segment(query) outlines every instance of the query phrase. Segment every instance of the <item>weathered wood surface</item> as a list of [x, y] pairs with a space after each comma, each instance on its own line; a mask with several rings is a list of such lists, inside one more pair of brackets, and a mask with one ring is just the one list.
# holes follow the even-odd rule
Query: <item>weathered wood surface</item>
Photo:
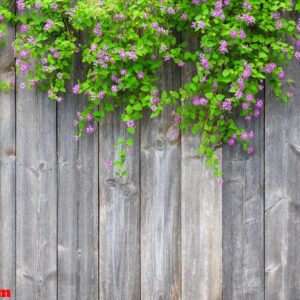
[[[15, 92], [12, 91], [8, 93], [0, 92], [0, 288], [6, 287], [12, 289], [13, 294], [11, 299], [15, 299], [15, 200], [15, 175], [15, 158], [16, 154], [15, 139], [15, 128], [16, 124], [15, 107]], [[0, 82], [9, 82], [13, 83], [15, 79], [14, 64], [14, 58], [12, 50], [10, 46], [14, 38], [15, 32], [15, 28], [8, 28], [7, 34], [5, 40], [6, 45], [4, 49], [0, 51]]]
[[[71, 94], [58, 106], [41, 93], [25, 91], [17, 88], [23, 77], [18, 76], [16, 92], [0, 95], [0, 288], [12, 289], [13, 299], [56, 300], [80, 299], [103, 300], [135, 299], [172, 300], [233, 300], [237, 299], [300, 300], [300, 228], [299, 197], [300, 107], [299, 62], [295, 62], [287, 69], [286, 76], [295, 79], [289, 89], [295, 94], [286, 106], [274, 98], [267, 84], [266, 97], [266, 122], [263, 117], [246, 126], [248, 131], [254, 123], [254, 141], [255, 153], [251, 156], [242, 153], [238, 147], [224, 147], [222, 157], [224, 184], [220, 186], [197, 153], [199, 138], [188, 135], [178, 136], [176, 127], [172, 122], [172, 108], [166, 110], [160, 118], [136, 124], [138, 132], [133, 150], [128, 153], [129, 176], [121, 180], [113, 174], [114, 169], [104, 169], [104, 162], [116, 158], [113, 147], [118, 138], [127, 135], [118, 110], [99, 125], [99, 133], [78, 142], [73, 141], [74, 130], [72, 121], [77, 111], [82, 109], [84, 102], [74, 98]], [[192, 75], [187, 65], [181, 73], [176, 66], [166, 64], [160, 75], [162, 88], [175, 89]], [[14, 80], [14, 73], [10, 68], [13, 62], [12, 51], [0, 51], [0, 80]], [[11, 29], [8, 42], [13, 38], [14, 30]]]
[[[118, 111], [109, 116], [100, 126], [99, 139], [100, 146], [99, 159], [99, 177], [100, 199], [99, 220], [100, 274], [99, 289], [100, 287], [100, 300], [140, 299], [140, 211], [139, 142], [138, 133], [134, 146], [127, 154], [127, 160], [128, 174], [127, 178], [121, 178], [114, 175], [117, 168], [105, 169], [105, 162], [118, 160], [117, 153], [112, 150], [120, 137], [126, 138], [127, 134], [123, 122], [120, 121], [120, 112]], [[139, 132], [139, 126], [136, 131]]]
[[[223, 170], [224, 172], [223, 195], [223, 295], [224, 299], [239, 300], [246, 299], [257, 300], [264, 299], [264, 156], [264, 117], [262, 114], [260, 118], [250, 122], [248, 125], [246, 121], [240, 120], [239, 124], [243, 124], [246, 131], [254, 130], [254, 137], [250, 144], [255, 148], [253, 155], [249, 155], [242, 151], [241, 146], [224, 146], [223, 151]], [[260, 98], [265, 97], [261, 94]]]
[[265, 299], [270, 300], [300, 299], [300, 279], [299, 275], [300, 265], [300, 195], [299, 191], [300, 175], [300, 86], [299, 82], [300, 72], [299, 62], [295, 61], [287, 70], [287, 78], [291, 78], [295, 83], [287, 86], [285, 90], [293, 93], [291, 101], [285, 105], [277, 101], [271, 101], [275, 98], [271, 93], [267, 93], [266, 119], [266, 137], [265, 141], [266, 147], [266, 158], [265, 162], [266, 174], [266, 187], [265, 194], [266, 198], [265, 217], [265, 256], [266, 288]]
[[[180, 227], [181, 171], [180, 161], [181, 153], [179, 136], [176, 134], [176, 130], [172, 124], [172, 109], [168, 108], [158, 119], [142, 122], [141, 131], [141, 259], [141, 299], [181, 299], [181, 233]], [[170, 64], [163, 67], [160, 74], [160, 88], [177, 89], [180, 82], [180, 73], [178, 67]]]
[[[17, 276], [16, 285], [17, 299], [56, 299], [57, 283], [57, 170], [56, 147], [56, 104], [49, 101], [44, 101], [45, 95], [17, 89], [17, 125], [16, 129], [17, 149], [16, 206], [16, 223], [17, 227], [16, 244], [17, 251], [16, 272]], [[20, 83], [21, 78], [16, 83]]]
[[[75, 133], [75, 129], [72, 125], [72, 121], [78, 113], [84, 109], [84, 99], [74, 98], [70, 92], [66, 99], [60, 104], [58, 104], [57, 116], [58, 166], [58, 280], [58, 298], [66, 300], [77, 299], [83, 300], [98, 299], [98, 176], [99, 172], [98, 165], [98, 138], [96, 134], [86, 139], [75, 142], [73, 137]], [[81, 67], [75, 62], [76, 74], [83, 74]], [[73, 86], [77, 83], [74, 78]]]
[[[222, 186], [218, 183], [218, 179], [212, 174], [212, 170], [208, 170], [205, 165], [205, 161], [197, 153], [200, 143], [199, 136], [192, 135], [190, 132], [182, 135], [181, 178], [182, 193], [181, 196], [181, 222], [182, 244], [182, 298], [188, 300], [200, 299], [207, 300], [218, 300], [222, 299]], [[187, 65], [182, 71], [182, 84], [191, 80], [195, 72], [193, 68]], [[183, 38], [188, 42], [191, 50], [197, 49], [198, 41], [192, 40], [188, 37]], [[221, 152], [219, 149], [219, 155], [221, 159]]]

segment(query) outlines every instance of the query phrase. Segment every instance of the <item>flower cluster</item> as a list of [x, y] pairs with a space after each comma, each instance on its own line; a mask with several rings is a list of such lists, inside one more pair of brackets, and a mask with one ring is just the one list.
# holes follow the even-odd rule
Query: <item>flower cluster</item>
[[[255, 151], [251, 143], [255, 132], [244, 130], [241, 122], [236, 122], [237, 113], [247, 122], [260, 116], [264, 106], [261, 94], [264, 88], [264, 80], [268, 79], [276, 95], [287, 101], [291, 93], [283, 92], [282, 86], [287, 80], [283, 69], [287, 61], [293, 58], [300, 60], [300, 22], [286, 16], [300, 11], [300, 4], [289, 0], [282, 0], [279, 5], [266, 1], [262, 5], [260, 0], [181, 0], [141, 0], [137, 1], [79, 0], [75, 3], [70, 0], [16, 0], [17, 13], [10, 12], [9, 1], [3, 0], [0, 6], [0, 44], [3, 40], [8, 22], [17, 25], [18, 31], [13, 47], [16, 58], [17, 71], [21, 73], [19, 88], [46, 90], [50, 99], [61, 103], [67, 90], [68, 79], [74, 78], [73, 67], [75, 60], [84, 66], [85, 73], [77, 79], [71, 90], [74, 96], [85, 95], [86, 109], [78, 113], [74, 121], [76, 129], [75, 140], [96, 131], [96, 124], [117, 108], [122, 110], [122, 120], [130, 134], [135, 134], [137, 122], [145, 115], [144, 111], [150, 111], [152, 117], [157, 117], [167, 105], [173, 105], [176, 124], [184, 131], [191, 127], [193, 134], [202, 135], [199, 150], [207, 159], [207, 164], [214, 167], [216, 175], [220, 175], [217, 156], [214, 149], [222, 143], [233, 145], [240, 143], [248, 154]], [[174, 64], [184, 74], [186, 66], [194, 65], [193, 79], [175, 91], [164, 91], [159, 88], [157, 72], [163, 64]], [[121, 140], [120, 160], [114, 164], [121, 167], [121, 176], [126, 173], [122, 167], [126, 154], [124, 148], [133, 146], [133, 139]], [[179, 35], [184, 39], [188, 37], [199, 42], [196, 49], [191, 50], [186, 43], [180, 42]], [[0, 89], [7, 89], [7, 85], [0, 83]], [[112, 162], [106, 162], [105, 167], [110, 168]]]

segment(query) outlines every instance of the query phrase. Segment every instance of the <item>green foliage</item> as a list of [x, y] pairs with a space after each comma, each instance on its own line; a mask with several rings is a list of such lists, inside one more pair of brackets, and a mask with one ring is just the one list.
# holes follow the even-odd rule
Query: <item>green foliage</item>
[[[180, 1], [170, 0], [158, 1], [140, 0], [124, 1], [118, 0], [110, 1], [80, 0], [76, 2], [67, 0], [17, 0], [17, 16], [13, 13], [9, 1], [2, 1], [0, 7], [0, 43], [5, 33], [8, 22], [17, 25], [19, 29], [14, 44], [18, 72], [24, 73], [24, 82], [20, 82], [20, 88], [32, 89], [37, 87], [48, 92], [49, 98], [59, 102], [63, 99], [68, 81], [73, 75], [74, 61], [81, 63], [85, 72], [83, 77], [76, 79], [78, 83], [73, 88], [73, 94], [86, 94], [86, 109], [79, 114], [75, 123], [77, 130], [76, 139], [95, 131], [95, 122], [100, 122], [111, 112], [117, 109], [122, 109], [122, 120], [126, 125], [129, 134], [136, 134], [135, 123], [144, 116], [144, 111], [151, 111], [151, 118], [157, 117], [168, 104], [174, 107], [174, 122], [180, 123], [180, 128], [184, 131], [190, 128], [193, 134], [201, 135], [201, 144], [198, 152], [205, 155], [208, 165], [213, 167], [217, 176], [221, 175], [217, 156], [214, 149], [224, 142], [231, 144], [239, 142], [248, 153], [252, 153], [251, 141], [253, 134], [238, 126], [235, 120], [237, 113], [248, 121], [259, 116], [263, 107], [263, 102], [259, 99], [264, 80], [268, 79], [276, 95], [284, 101], [288, 101], [289, 93], [284, 93], [282, 88], [285, 78], [283, 67], [294, 55], [299, 60], [300, 54], [296, 48], [300, 46], [299, 37], [300, 23], [286, 16], [295, 11], [300, 11], [300, 5], [289, 0], [273, 1], [252, 0], [246, 1], [234, 0]], [[174, 63], [184, 72], [185, 64], [193, 65], [195, 76], [177, 91], [163, 91], [158, 88], [159, 79], [158, 72], [162, 65]], [[134, 146], [131, 138], [118, 143], [119, 159], [113, 164], [120, 169], [118, 175], [125, 175], [124, 163], [126, 156], [126, 148]], [[178, 35], [192, 38], [199, 41], [198, 47], [192, 51], [187, 44], [179, 42]], [[0, 89], [8, 90], [9, 85], [0, 83]]]

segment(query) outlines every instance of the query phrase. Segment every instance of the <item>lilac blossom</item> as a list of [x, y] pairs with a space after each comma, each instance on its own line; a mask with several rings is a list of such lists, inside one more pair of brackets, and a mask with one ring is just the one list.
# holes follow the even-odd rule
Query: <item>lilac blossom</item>
[[207, 99], [203, 97], [195, 96], [193, 99], [193, 105], [196, 106], [202, 105], [203, 106], [207, 104], [208, 102], [208, 100]]
[[44, 30], [48, 31], [49, 30], [51, 29], [54, 23], [53, 20], [49, 19], [45, 22], [47, 23], [44, 25]]
[[226, 99], [225, 99], [221, 106], [223, 110], [230, 111], [232, 109], [232, 105], [231, 100], [232, 99], [228, 98]]
[[78, 84], [74, 86], [72, 90], [73, 94], [76, 95], [78, 94], [80, 89], [80, 85]]
[[137, 79], [142, 80], [144, 77], [144, 73], [143, 72], [139, 72], [137, 75]]
[[227, 48], [229, 43], [225, 40], [221, 40], [220, 42], [219, 51], [221, 54], [224, 54], [228, 52], [228, 49]]

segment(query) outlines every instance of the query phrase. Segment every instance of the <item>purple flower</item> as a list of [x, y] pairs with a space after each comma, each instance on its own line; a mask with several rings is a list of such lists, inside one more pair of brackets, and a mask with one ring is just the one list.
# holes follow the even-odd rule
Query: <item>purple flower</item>
[[208, 102], [208, 100], [207, 99], [203, 97], [195, 96], [193, 99], [193, 105], [196, 106], [202, 105], [203, 106], [207, 104]]
[[200, 54], [199, 53], [200, 61], [202, 65], [205, 70], [209, 70], [211, 67], [208, 60], [204, 55], [205, 54], [201, 53]]
[[185, 65], [186, 64], [182, 61], [181, 61], [178, 63], [178, 67], [183, 68]]
[[21, 50], [19, 54], [19, 57], [22, 58], [27, 58], [28, 56], [28, 52], [25, 50]]
[[271, 63], [267, 65], [264, 69], [265, 73], [269, 74], [273, 72], [277, 67], [278, 66], [274, 63]]
[[277, 29], [281, 29], [283, 27], [283, 23], [282, 22], [278, 20], [277, 22], [276, 20], [276, 27]]
[[167, 62], [171, 60], [171, 57], [168, 55], [167, 55], [164, 57], [164, 61]]
[[86, 131], [86, 134], [90, 135], [94, 133], [95, 131], [95, 127], [91, 125], [88, 125], [86, 128], [85, 133]]
[[137, 60], [137, 56], [135, 51], [133, 50], [132, 49], [129, 53], [129, 56], [130, 60], [135, 61]]
[[45, 22], [47, 23], [44, 25], [44, 30], [48, 31], [49, 30], [51, 29], [54, 23], [53, 20], [49, 19]]
[[17, 0], [17, 10], [20, 11], [24, 11], [26, 7], [24, 1], [22, 0]]
[[238, 78], [237, 82], [240, 89], [243, 90], [245, 87], [245, 82], [243, 78]]
[[222, 54], [224, 54], [228, 52], [228, 49], [227, 48], [229, 43], [227, 41], [223, 40], [221, 42], [220, 40], [219, 52]]
[[123, 68], [120, 72], [121, 76], [125, 76], [127, 73], [128, 72], [124, 69]]
[[56, 50], [53, 54], [54, 58], [57, 59], [60, 57], [60, 53], [57, 51]]
[[258, 99], [255, 105], [255, 107], [259, 109], [263, 108], [264, 104], [263, 100], [259, 99]]
[[251, 130], [248, 134], [248, 138], [251, 139], [254, 137], [254, 132]]
[[249, 109], [249, 104], [244, 102], [242, 104], [242, 109], [245, 110]]
[[244, 132], [245, 133], [242, 133], [240, 138], [242, 139], [240, 140], [248, 140], [248, 133]]
[[235, 92], [235, 95], [236, 99], [241, 99], [243, 96], [243, 91], [239, 89]]
[[233, 40], [234, 39], [237, 37], [237, 33], [236, 30], [231, 30], [230, 32], [230, 36]]
[[99, 101], [103, 100], [103, 99], [105, 95], [106, 94], [102, 91], [99, 91], [98, 96]]
[[20, 30], [22, 34], [26, 33], [29, 29], [29, 26], [25, 24], [22, 24], [20, 28]]
[[230, 111], [232, 109], [232, 105], [231, 100], [232, 99], [228, 98], [226, 99], [225, 99], [221, 106], [223, 110]]
[[246, 95], [246, 99], [249, 103], [250, 102], [254, 101], [254, 95], [252, 94], [248, 94]]
[[112, 81], [113, 81], [118, 84], [121, 82], [120, 78], [114, 75], [111, 76]]
[[23, 90], [26, 88], [26, 83], [25, 82], [21, 82], [19, 85], [19, 87], [22, 91]]
[[122, 60], [126, 59], [127, 56], [125, 51], [124, 50], [120, 50], [119, 54], [121, 59], [124, 59]]
[[278, 78], [280, 79], [284, 79], [285, 77], [285, 73], [286, 72], [282, 71], [278, 74]]
[[118, 86], [117, 85], [113, 85], [111, 88], [111, 89], [113, 93], [117, 93], [118, 91]]
[[246, 34], [244, 30], [240, 30], [239, 34], [239, 38], [243, 40], [244, 39], [246, 38]]
[[104, 167], [107, 169], [111, 169], [113, 165], [111, 161], [110, 160], [106, 160], [104, 163]]
[[247, 121], [251, 121], [252, 117], [251, 119], [251, 115], [247, 114], [249, 115], [246, 115], [245, 120]]
[[255, 22], [255, 18], [252, 16], [248, 14], [243, 14], [238, 16], [237, 17], [237, 18], [242, 20], [244, 22], [250, 24], [254, 24]]
[[257, 118], [259, 117], [260, 113], [261, 112], [257, 109], [255, 110], [254, 111], [254, 117]]
[[280, 18], [280, 14], [281, 13], [277, 12], [272, 15], [272, 16], [274, 20], [278, 20]]
[[74, 86], [72, 90], [73, 94], [76, 95], [78, 94], [80, 89], [80, 85], [78, 84]]
[[29, 83], [32, 88], [35, 88], [36, 86], [36, 81], [34, 80], [30, 80], [30, 83]]
[[35, 4], [35, 8], [38, 9], [40, 9], [42, 6], [41, 2], [36, 2]]
[[250, 154], [254, 152], [254, 147], [252, 146], [250, 146], [247, 151], [248, 154]]
[[86, 118], [88, 122], [89, 121], [92, 121], [93, 119], [93, 115], [92, 114], [88, 114]]
[[236, 140], [234, 138], [230, 138], [227, 142], [228, 145], [234, 145]]
[[126, 126], [129, 128], [131, 128], [135, 126], [135, 122], [131, 120], [126, 122]]
[[183, 20], [187, 20], [188, 19], [188, 15], [185, 13], [184, 12], [181, 16], [182, 21]]
[[252, 10], [253, 9], [252, 5], [250, 5], [246, 0], [243, 4], [243, 7], [247, 9], [248, 10]]
[[29, 63], [23, 63], [20, 68], [21, 72], [26, 73], [30, 70], [31, 66]]
[[95, 29], [94, 27], [93, 33], [97, 36], [102, 36], [101, 24], [99, 23], [97, 23]]
[[144, 73], [143, 72], [139, 72], [137, 75], [137, 79], [142, 80], [144, 77]]

